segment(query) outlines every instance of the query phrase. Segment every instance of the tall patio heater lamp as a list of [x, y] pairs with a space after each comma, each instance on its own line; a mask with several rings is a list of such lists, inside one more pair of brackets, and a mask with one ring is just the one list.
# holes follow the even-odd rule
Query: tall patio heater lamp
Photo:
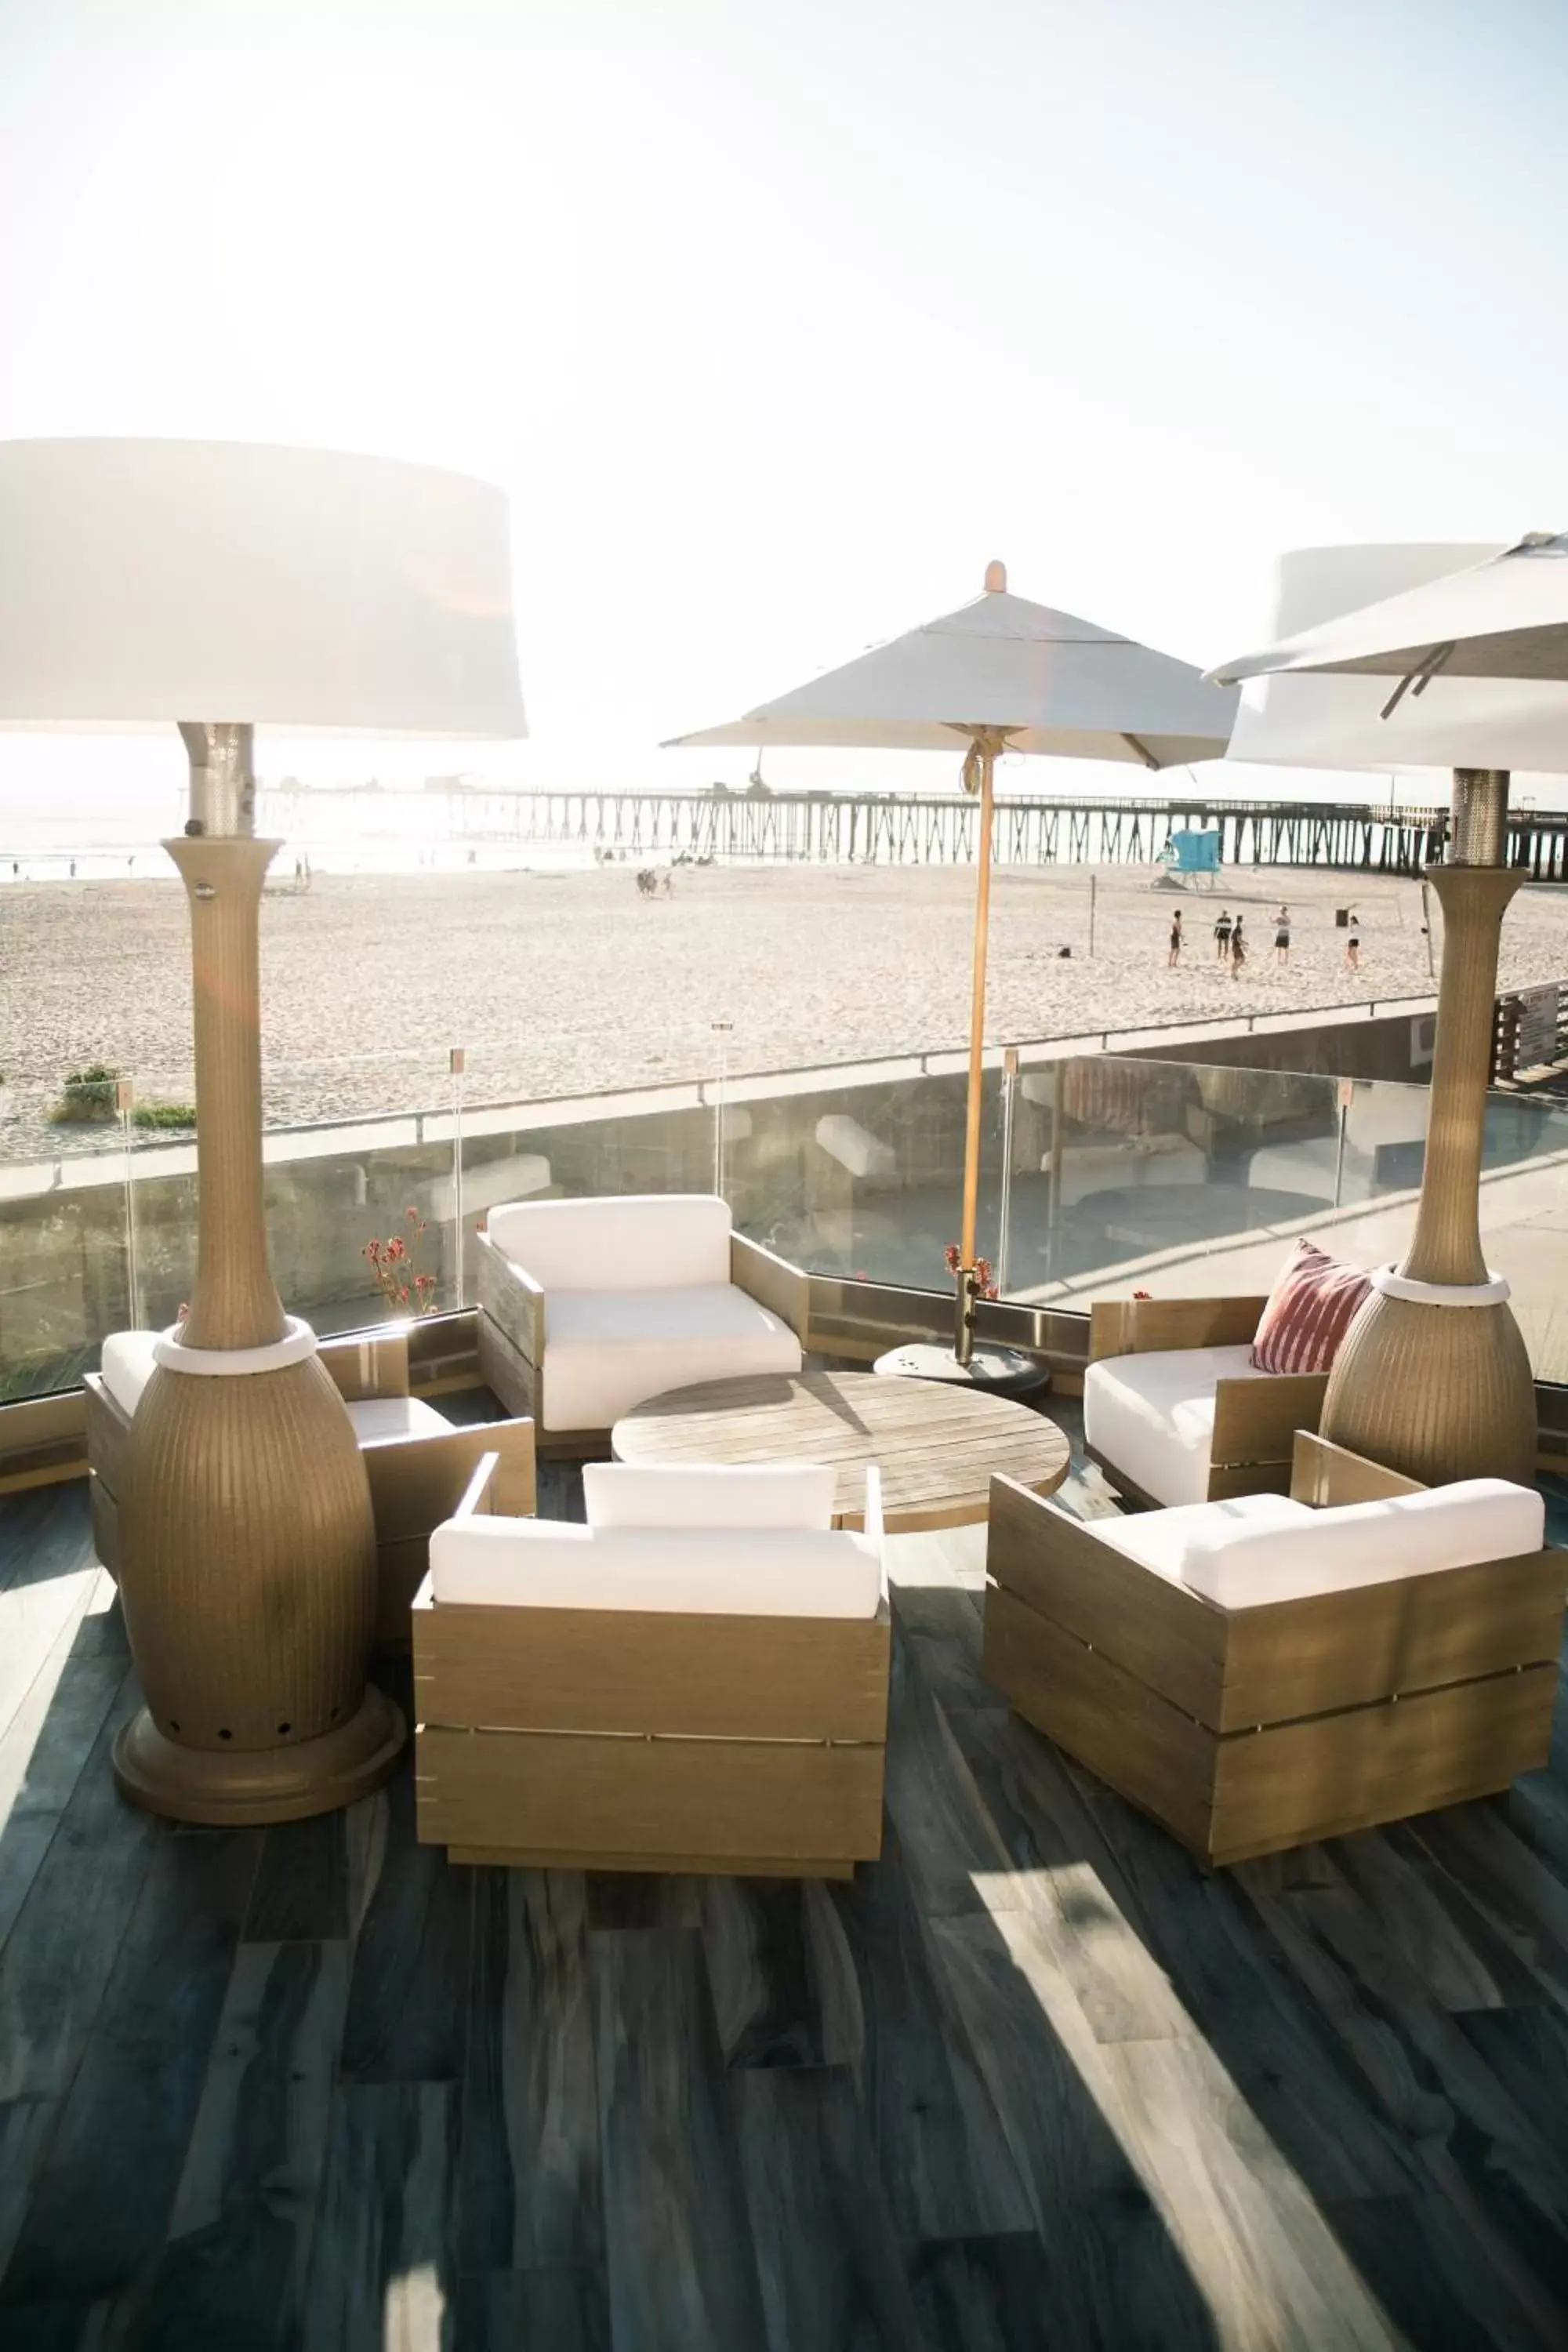
[[197, 1269], [186, 1320], [163, 1335], [128, 1436], [121, 1517], [122, 1606], [147, 1705], [119, 1736], [113, 1763], [121, 1792], [153, 1811], [209, 1824], [287, 1820], [346, 1804], [386, 1778], [405, 1737], [399, 1711], [366, 1680], [374, 1592], [374, 1546], [367, 1481], [346, 1411], [303, 1320], [286, 1314], [268, 1271], [263, 1208], [258, 908], [276, 842], [254, 837], [253, 726], [369, 734], [502, 738], [524, 732], [511, 614], [506, 502], [489, 486], [442, 471], [320, 450], [174, 441], [70, 440], [0, 444], [0, 724], [109, 729], [177, 723], [190, 763], [190, 822], [166, 846], [184, 885], [191, 915], [199, 1204]]
[[1003, 563], [992, 562], [980, 597], [752, 711], [736, 722], [676, 739], [676, 746], [808, 747], [890, 751], [964, 750], [962, 782], [979, 804], [963, 1179], [952, 1347], [909, 1346], [882, 1360], [877, 1368], [1004, 1391], [1039, 1384], [1038, 1368], [1020, 1350], [975, 1345], [975, 1312], [981, 1292], [976, 1247], [994, 764], [1005, 751], [1116, 761], [1152, 770], [1218, 758], [1226, 749], [1236, 706], [1234, 696], [1204, 680], [1195, 668], [1087, 622], [1010, 593]]
[[1452, 764], [1452, 803], [1446, 856], [1426, 872], [1445, 916], [1426, 1151], [1413, 1240], [1401, 1263], [1380, 1269], [1331, 1370], [1321, 1425], [1325, 1436], [1429, 1484], [1485, 1474], [1530, 1482], [1537, 1448], [1533, 1376], [1503, 1279], [1487, 1267], [1479, 1231], [1479, 1183], [1502, 914], [1525, 876], [1507, 864], [1510, 768], [1562, 770], [1568, 760], [1568, 538], [1536, 535], [1506, 551], [1401, 548], [1310, 551], [1282, 566], [1280, 623], [1296, 629], [1264, 652], [1221, 665], [1215, 677], [1267, 681], [1249, 691], [1232, 750], [1236, 758], [1362, 755], [1404, 765]]

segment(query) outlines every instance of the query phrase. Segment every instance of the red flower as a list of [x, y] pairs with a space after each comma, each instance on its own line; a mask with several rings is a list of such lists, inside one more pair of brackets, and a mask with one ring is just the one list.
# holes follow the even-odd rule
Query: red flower
[[388, 1259], [395, 1262], [403, 1260], [406, 1255], [406, 1245], [401, 1237], [395, 1236], [386, 1243], [385, 1253]]
[[1152, 1293], [1145, 1289], [1135, 1289], [1131, 1296], [1134, 1300], [1149, 1300], [1153, 1297]]

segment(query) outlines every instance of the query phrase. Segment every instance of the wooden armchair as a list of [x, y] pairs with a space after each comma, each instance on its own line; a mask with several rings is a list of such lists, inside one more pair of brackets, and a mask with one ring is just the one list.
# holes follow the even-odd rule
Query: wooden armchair
[[478, 1468], [458, 1515], [432, 1538], [431, 1570], [413, 1608], [418, 1839], [446, 1845], [454, 1862], [646, 1872], [845, 1878], [879, 1851], [889, 1664], [889, 1626], [877, 1472], [868, 1471], [865, 1532], [832, 1529], [832, 1468], [591, 1465], [584, 1474], [588, 1525], [513, 1520], [498, 1512], [493, 1460]]
[[1228, 1864], [1493, 1792], [1548, 1760], [1568, 1555], [1541, 1549], [1544, 1508], [1536, 1491], [1486, 1479], [1430, 1490], [1303, 1433], [1298, 1440], [1291, 1497], [1266, 1495], [1083, 1523], [1005, 1478], [992, 1480], [984, 1672], [1021, 1716], [1173, 1833], [1206, 1864]]
[[1090, 1307], [1089, 1362], [1084, 1384], [1085, 1450], [1118, 1491], [1142, 1504], [1168, 1507], [1289, 1488], [1296, 1431], [1317, 1430], [1329, 1376], [1258, 1373], [1250, 1365], [1250, 1349], [1267, 1299], [1245, 1297], [1104, 1301]]
[[605, 1454], [614, 1423], [635, 1406], [667, 1390], [722, 1378], [801, 1370], [808, 1288], [805, 1274], [732, 1230], [729, 1205], [718, 1196], [666, 1194], [517, 1202], [493, 1209], [478, 1241], [479, 1357], [483, 1378], [510, 1412], [532, 1416], [543, 1452], [577, 1455]]
[[[406, 1331], [395, 1328], [321, 1341], [319, 1357], [342, 1395], [355, 1427], [371, 1491], [378, 1554], [376, 1643], [405, 1645], [411, 1638], [410, 1605], [426, 1570], [430, 1533], [456, 1510], [479, 1460], [496, 1456], [495, 1491], [502, 1507], [522, 1514], [534, 1508], [533, 1424], [527, 1418], [458, 1427], [409, 1391], [409, 1356]], [[85, 1376], [86, 1416], [91, 1517], [97, 1557], [117, 1577], [119, 1568], [119, 1505], [125, 1442], [140, 1391], [152, 1371], [152, 1332], [113, 1334], [103, 1344], [103, 1371]]]

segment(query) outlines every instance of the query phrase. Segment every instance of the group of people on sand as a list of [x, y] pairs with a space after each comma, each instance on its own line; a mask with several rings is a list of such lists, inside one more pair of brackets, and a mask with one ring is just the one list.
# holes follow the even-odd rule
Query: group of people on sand
[[[1233, 979], [1238, 978], [1246, 964], [1249, 950], [1241, 911], [1233, 918], [1227, 908], [1222, 907], [1212, 929], [1217, 962], [1229, 970]], [[1289, 966], [1291, 943], [1291, 919], [1289, 907], [1282, 902], [1275, 914], [1274, 950], [1276, 966]], [[1359, 970], [1360, 926], [1358, 914], [1353, 908], [1347, 910], [1348, 926], [1345, 949], [1345, 965], [1352, 972]], [[1184, 944], [1181, 908], [1173, 909], [1167, 967], [1176, 969]]]

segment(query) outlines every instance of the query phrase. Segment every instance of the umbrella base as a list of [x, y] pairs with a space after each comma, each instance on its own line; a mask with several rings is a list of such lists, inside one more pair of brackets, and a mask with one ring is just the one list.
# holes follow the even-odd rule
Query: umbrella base
[[969, 1365], [961, 1365], [952, 1348], [931, 1343], [910, 1343], [878, 1358], [873, 1368], [878, 1374], [943, 1381], [1012, 1399], [1040, 1396], [1050, 1388], [1050, 1369], [1022, 1351], [1001, 1347], [975, 1346]]

